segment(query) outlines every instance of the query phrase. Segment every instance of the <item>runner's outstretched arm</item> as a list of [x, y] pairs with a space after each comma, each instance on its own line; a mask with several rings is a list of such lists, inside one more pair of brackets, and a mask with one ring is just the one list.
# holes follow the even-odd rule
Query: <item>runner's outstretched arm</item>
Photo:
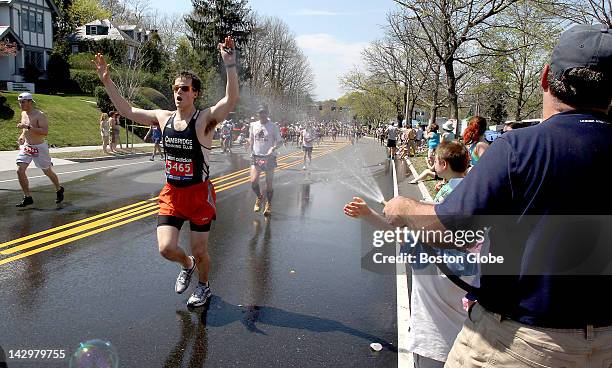
[[[227, 36], [224, 41], [218, 45], [226, 70], [227, 74], [226, 95], [216, 105], [211, 108], [211, 113], [213, 121], [208, 123], [216, 125], [227, 118], [227, 116], [234, 108], [239, 99], [239, 89], [234, 42], [230, 36]], [[207, 126], [209, 130], [214, 128], [214, 126]]]
[[95, 57], [94, 63], [99, 77], [103, 84], [108, 95], [119, 114], [133, 121], [146, 125], [151, 125], [155, 123], [163, 124], [170, 113], [164, 110], [147, 110], [136, 108], [131, 106], [130, 103], [121, 96], [116, 86], [110, 77], [110, 69], [102, 54], [98, 53]]

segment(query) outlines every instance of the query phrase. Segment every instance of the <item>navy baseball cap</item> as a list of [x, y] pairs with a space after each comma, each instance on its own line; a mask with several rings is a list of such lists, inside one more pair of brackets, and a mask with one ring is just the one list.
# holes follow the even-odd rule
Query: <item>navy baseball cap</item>
[[612, 30], [605, 25], [598, 24], [596, 25], [576, 25], [562, 33], [558, 43], [555, 47], [551, 59], [550, 67], [554, 77], [558, 80], [568, 70], [575, 68], [591, 68], [602, 72], [609, 75], [612, 75]]

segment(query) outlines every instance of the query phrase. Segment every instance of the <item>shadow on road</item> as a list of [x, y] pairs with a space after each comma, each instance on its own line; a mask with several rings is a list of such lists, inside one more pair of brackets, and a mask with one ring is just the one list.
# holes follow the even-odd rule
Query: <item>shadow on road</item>
[[370, 342], [378, 342], [392, 352], [397, 352], [397, 348], [389, 342], [367, 333], [345, 325], [337, 321], [288, 311], [279, 308], [266, 306], [240, 306], [231, 304], [216, 296], [213, 296], [211, 302], [214, 308], [202, 308], [200, 322], [207, 327], [222, 327], [238, 321], [244, 325], [249, 331], [257, 333], [262, 333], [257, 324], [301, 330], [306, 330], [311, 332], [320, 333], [338, 332], [358, 337]]

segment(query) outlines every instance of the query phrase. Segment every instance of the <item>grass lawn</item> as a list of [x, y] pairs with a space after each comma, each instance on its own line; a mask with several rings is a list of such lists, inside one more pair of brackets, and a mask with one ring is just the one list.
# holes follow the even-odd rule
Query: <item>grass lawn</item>
[[[101, 112], [97, 109], [94, 97], [73, 95], [47, 95], [35, 94], [36, 107], [44, 112], [49, 120], [49, 134], [47, 139], [50, 145], [58, 147], [93, 145], [102, 144], [99, 130], [99, 119]], [[0, 150], [14, 150], [18, 148], [16, 142], [21, 130], [16, 128], [21, 112], [17, 103], [18, 92], [1, 92], [6, 97], [9, 105], [15, 112], [14, 118], [8, 120], [0, 119]], [[134, 136], [134, 143], [143, 143], [140, 138]], [[122, 128], [121, 140], [125, 142], [125, 132]]]
[[[427, 160], [427, 152], [423, 153], [416, 154], [416, 157], [411, 157], [410, 159], [418, 174], [420, 174], [423, 170], [427, 169], [426, 158]], [[427, 180], [423, 182], [425, 185], [432, 198], [435, 197], [436, 193], [435, 186], [438, 181], [434, 180]]]

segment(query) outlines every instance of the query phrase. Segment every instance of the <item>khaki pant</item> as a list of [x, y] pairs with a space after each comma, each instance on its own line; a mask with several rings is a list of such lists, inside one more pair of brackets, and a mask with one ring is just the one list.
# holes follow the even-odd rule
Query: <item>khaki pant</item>
[[417, 153], [417, 146], [415, 140], [408, 140], [408, 152], [410, 156], [416, 155]]
[[414, 368], [443, 368], [445, 363], [440, 361], [421, 356], [417, 354], [413, 354], [414, 366]]
[[596, 328], [586, 325], [584, 329], [568, 330], [540, 328], [534, 328], [512, 321], [502, 319], [499, 315], [489, 312], [476, 303], [471, 311], [449, 354], [445, 367], [508, 367], [512, 368], [521, 367], [556, 368], [601, 367], [612, 368], [612, 327]]

